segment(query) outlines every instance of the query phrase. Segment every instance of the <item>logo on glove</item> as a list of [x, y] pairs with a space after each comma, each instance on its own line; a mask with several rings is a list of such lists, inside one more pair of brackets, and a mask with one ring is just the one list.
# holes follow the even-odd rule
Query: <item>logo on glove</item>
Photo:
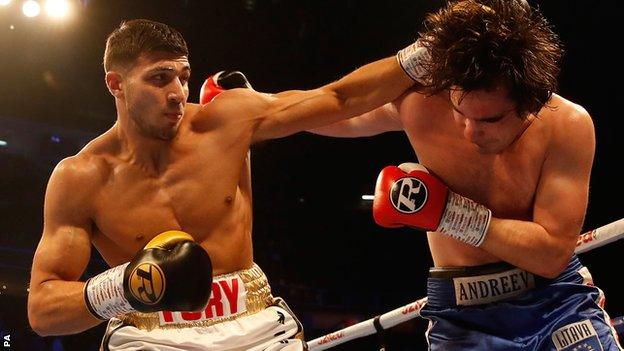
[[390, 192], [390, 199], [393, 207], [401, 213], [410, 214], [417, 212], [423, 208], [427, 201], [428, 191], [424, 183], [419, 179], [411, 177], [405, 177], [396, 181], [392, 186]]
[[150, 263], [144, 263], [137, 266], [132, 272], [129, 277], [129, 285], [132, 295], [137, 299], [145, 304], [152, 305], [160, 301], [165, 289], [165, 280], [163, 272], [157, 265]]

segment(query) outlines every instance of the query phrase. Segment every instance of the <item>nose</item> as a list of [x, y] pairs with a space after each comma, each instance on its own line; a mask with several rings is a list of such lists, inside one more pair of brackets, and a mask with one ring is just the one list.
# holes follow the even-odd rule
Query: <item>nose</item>
[[174, 79], [171, 84], [171, 88], [167, 95], [168, 102], [178, 104], [179, 104], [185, 101], [187, 88], [179, 79]]
[[481, 133], [481, 132], [475, 121], [474, 121], [467, 118], [465, 119], [464, 120], [464, 129], [463, 133], [465, 138], [470, 141], [473, 142], [477, 140]]

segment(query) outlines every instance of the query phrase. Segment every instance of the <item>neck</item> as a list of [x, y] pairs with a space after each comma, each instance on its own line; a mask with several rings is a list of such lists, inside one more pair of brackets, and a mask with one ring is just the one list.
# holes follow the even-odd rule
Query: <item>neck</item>
[[524, 119], [520, 128], [520, 129], [515, 137], [511, 142], [507, 148], [506, 147], [505, 151], [510, 151], [515, 149], [518, 144], [518, 141], [524, 136], [527, 129], [531, 126], [533, 122], [536, 118], [536, 116], [532, 114], [530, 114]]
[[536, 116], [532, 114], [529, 114], [523, 121], [523, 123], [519, 132], [513, 142], [514, 142], [521, 138], [524, 134], [527, 129], [531, 126], [533, 122], [536, 118]]
[[171, 140], [163, 140], [145, 136], [139, 133], [133, 121], [127, 116], [123, 116], [118, 113], [118, 118], [113, 128], [120, 145], [121, 156], [129, 162], [135, 164], [144, 169], [150, 172], [159, 173], [164, 169], [170, 150]]

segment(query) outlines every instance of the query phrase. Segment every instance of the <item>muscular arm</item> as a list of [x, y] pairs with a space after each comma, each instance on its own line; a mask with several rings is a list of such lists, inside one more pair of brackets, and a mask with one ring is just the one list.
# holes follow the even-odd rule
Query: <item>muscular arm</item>
[[388, 103], [376, 109], [355, 117], [337, 122], [329, 125], [307, 130], [312, 133], [326, 136], [337, 137], [362, 137], [371, 136], [391, 131], [398, 131], [403, 130], [399, 117], [397, 109], [394, 103]]
[[46, 193], [44, 211], [44, 226], [43, 233], [34, 257], [31, 275], [30, 289], [28, 297], [28, 317], [31, 326], [36, 333], [43, 336], [50, 335], [70, 334], [84, 331], [102, 322], [88, 313], [83, 296], [83, 282], [78, 281], [89, 261], [91, 249], [90, 237], [91, 223], [87, 208], [87, 197], [92, 185], [79, 167], [74, 159], [66, 159], [57, 166], [50, 179]]
[[293, 91], [282, 94], [277, 94], [270, 98], [265, 96], [266, 101], [264, 106], [260, 106], [256, 118], [257, 123], [253, 139], [256, 141], [282, 137], [301, 131], [315, 128], [355, 116], [379, 107], [383, 104], [394, 100], [414, 83], [404, 72], [394, 57], [389, 57], [364, 66], [337, 81], [317, 89], [306, 91]]
[[574, 116], [555, 126], [553, 138], [543, 168], [535, 199], [532, 222], [493, 218], [484, 242], [481, 248], [498, 257], [517, 266], [539, 275], [551, 278], [557, 276], [564, 269], [573, 253], [576, 241], [581, 231], [588, 200], [589, 178], [595, 150], [595, 141], [593, 125], [590, 117], [585, 111], [577, 111]]

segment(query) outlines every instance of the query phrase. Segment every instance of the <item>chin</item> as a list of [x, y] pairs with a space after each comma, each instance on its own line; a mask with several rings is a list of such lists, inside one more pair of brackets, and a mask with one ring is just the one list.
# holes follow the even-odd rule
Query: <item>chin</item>
[[498, 147], [494, 146], [482, 146], [475, 144], [474, 144], [479, 154], [486, 154], [488, 155], [493, 154], [497, 154], [503, 151], [503, 148]]
[[178, 128], [176, 127], [177, 128], [172, 128], [164, 130], [161, 131], [157, 137], [157, 138], [165, 141], [172, 140], [176, 136], [178, 132]]

